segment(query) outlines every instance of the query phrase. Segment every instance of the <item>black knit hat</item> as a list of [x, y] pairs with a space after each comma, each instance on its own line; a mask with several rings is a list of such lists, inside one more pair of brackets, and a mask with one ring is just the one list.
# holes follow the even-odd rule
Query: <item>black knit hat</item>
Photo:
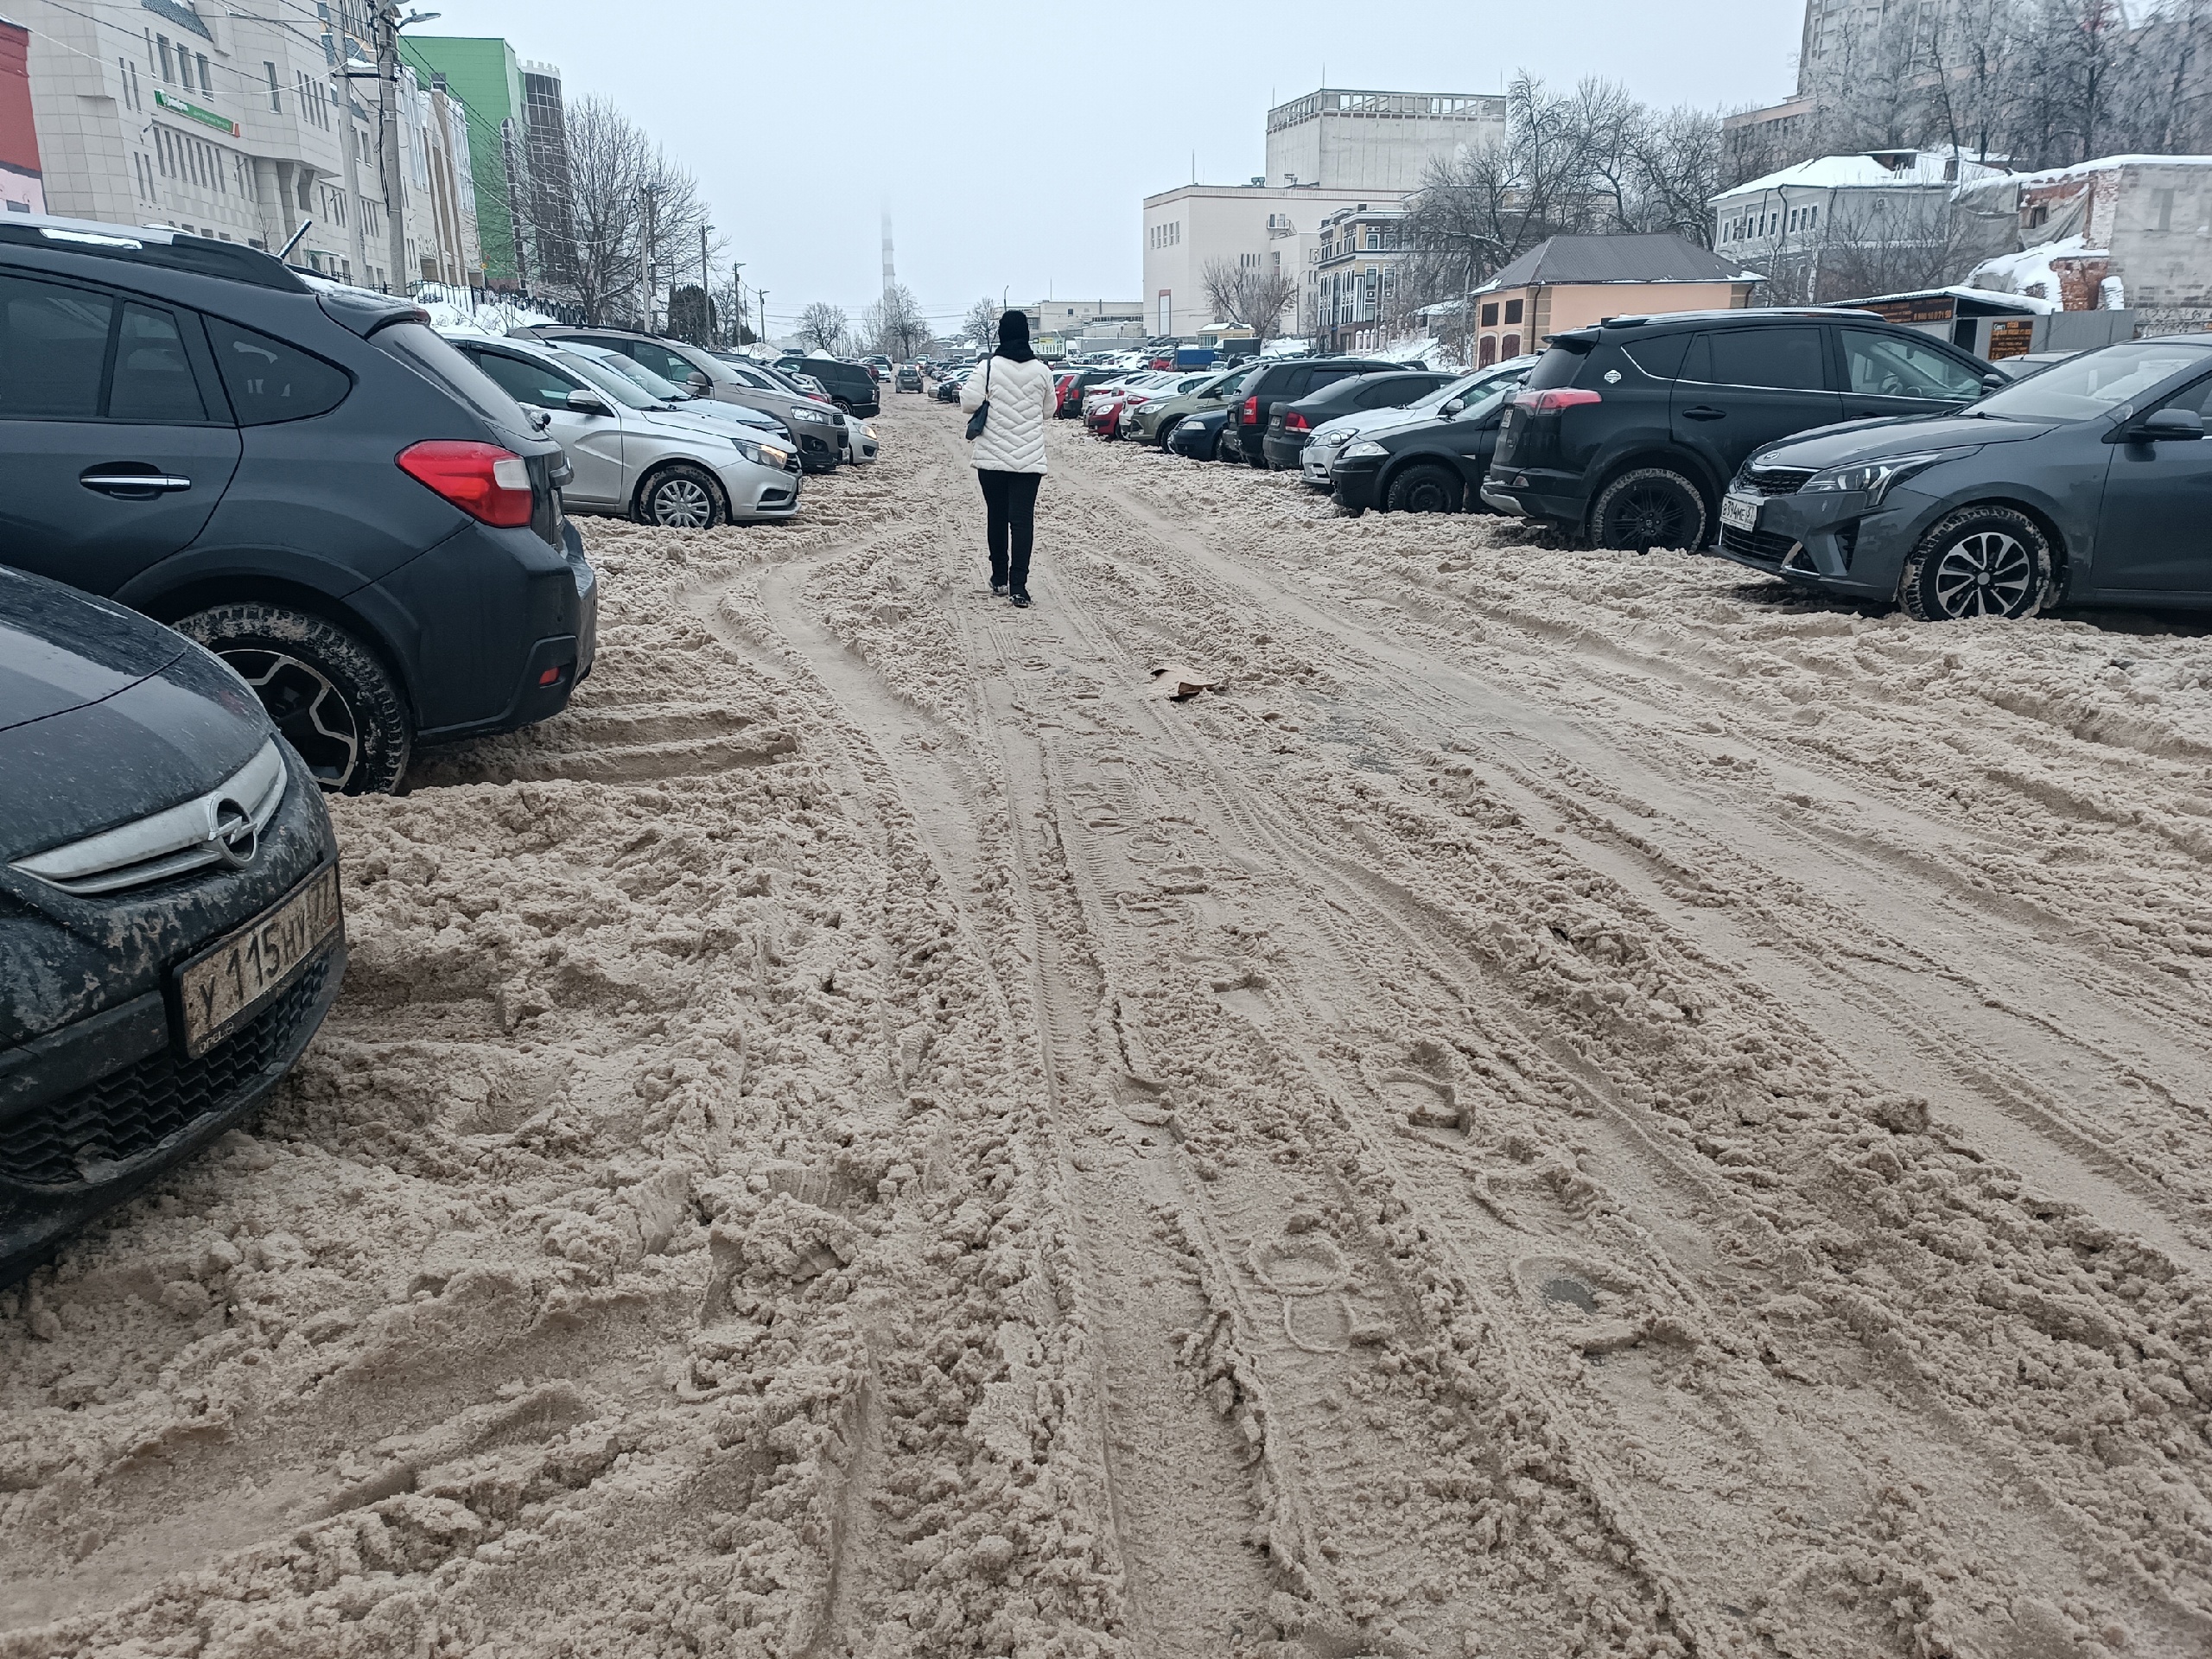
[[1024, 311], [1015, 308], [1003, 311], [998, 327], [998, 348], [995, 354], [1014, 361], [1027, 361], [1033, 355], [1030, 341], [1028, 318]]

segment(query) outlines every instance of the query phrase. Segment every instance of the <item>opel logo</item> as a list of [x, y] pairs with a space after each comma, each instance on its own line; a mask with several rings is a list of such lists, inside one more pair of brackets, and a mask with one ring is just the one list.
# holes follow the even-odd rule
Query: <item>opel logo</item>
[[216, 825], [209, 839], [220, 862], [233, 869], [243, 869], [250, 866], [257, 854], [257, 830], [250, 814], [235, 801], [225, 798], [218, 803], [215, 810]]

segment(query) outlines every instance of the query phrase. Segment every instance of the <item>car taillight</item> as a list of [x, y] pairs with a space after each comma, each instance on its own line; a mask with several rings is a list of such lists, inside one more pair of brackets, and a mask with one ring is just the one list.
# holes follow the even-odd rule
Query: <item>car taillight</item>
[[1284, 423], [1286, 429], [1294, 431], [1308, 431], [1312, 429], [1309, 419], [1294, 410], [1286, 413]]
[[1523, 392], [1516, 396], [1515, 402], [1517, 406], [1532, 413], [1548, 413], [1571, 407], [1602, 403], [1601, 394], [1594, 391], [1573, 389], [1548, 389], [1532, 392]]
[[1249, 424], [1256, 424], [1258, 420], [1258, 404], [1256, 395], [1247, 398], [1244, 403], [1242, 423]]
[[531, 524], [534, 497], [526, 462], [514, 452], [481, 442], [432, 440], [416, 442], [395, 458], [401, 469], [453, 505], [482, 522], [496, 527], [518, 528]]

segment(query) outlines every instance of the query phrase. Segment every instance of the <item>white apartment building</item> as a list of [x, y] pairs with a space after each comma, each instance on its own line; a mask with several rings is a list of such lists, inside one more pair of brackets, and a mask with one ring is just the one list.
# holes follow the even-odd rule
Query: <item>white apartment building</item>
[[[1277, 187], [1256, 182], [1244, 186], [1186, 185], [1144, 200], [1143, 291], [1148, 326], [1154, 334], [1188, 334], [1219, 318], [1206, 290], [1205, 269], [1215, 261], [1252, 266], [1266, 265], [1286, 271], [1304, 297], [1323, 219], [1340, 211], [1368, 207], [1370, 197], [1325, 190], [1317, 186]], [[1376, 205], [1402, 200], [1402, 196], [1376, 194]]]
[[1448, 158], [1459, 149], [1503, 143], [1506, 100], [1502, 95], [1396, 92], [1325, 88], [1269, 110], [1267, 119], [1265, 182], [1271, 187], [1308, 186], [1368, 194], [1410, 192], [1421, 187], [1431, 160]]
[[[29, 77], [50, 213], [112, 222], [162, 224], [206, 236], [279, 251], [309, 221], [289, 257], [346, 281], [392, 288], [373, 105], [375, 81], [347, 77], [372, 67], [345, 29], [356, 7], [321, 7], [294, 22], [185, 0], [10, 0], [10, 14], [29, 29]], [[474, 232], [461, 231], [461, 212], [474, 204], [448, 181], [441, 202], [438, 154], [453, 147], [454, 114], [410, 79], [402, 81], [403, 178], [413, 270], [396, 274], [398, 282], [448, 270], [465, 278]]]

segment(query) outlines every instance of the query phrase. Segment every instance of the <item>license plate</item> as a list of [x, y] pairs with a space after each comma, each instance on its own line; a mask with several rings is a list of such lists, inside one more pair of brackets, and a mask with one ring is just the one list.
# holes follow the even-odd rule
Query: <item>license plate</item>
[[1721, 505], [1720, 519], [1725, 527], [1748, 532], [1756, 531], [1764, 503], [1759, 498], [1732, 494], [1725, 498]]
[[272, 908], [223, 938], [177, 970], [175, 979], [188, 1057], [196, 1058], [237, 1030], [289, 986], [327, 941], [342, 931], [337, 866], [325, 865]]

